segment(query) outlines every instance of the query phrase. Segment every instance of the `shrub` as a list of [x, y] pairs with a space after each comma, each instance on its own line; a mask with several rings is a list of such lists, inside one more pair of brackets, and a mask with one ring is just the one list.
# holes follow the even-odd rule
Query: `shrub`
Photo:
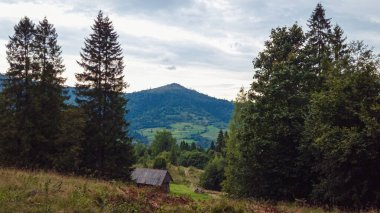
[[153, 168], [156, 169], [165, 169], [167, 168], [167, 164], [165, 159], [166, 158], [158, 157], [154, 160]]

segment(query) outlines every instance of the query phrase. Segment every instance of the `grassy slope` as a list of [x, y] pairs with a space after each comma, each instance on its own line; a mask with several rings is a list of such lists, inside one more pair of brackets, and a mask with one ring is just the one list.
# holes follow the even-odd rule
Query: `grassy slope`
[[173, 183], [174, 184], [170, 184], [170, 193], [173, 195], [187, 196], [194, 200], [199, 201], [204, 201], [209, 199], [209, 198], [208, 194], [203, 194], [195, 193], [193, 189], [185, 185], [181, 184], [177, 184]]
[[[235, 200], [223, 197], [215, 199], [207, 195], [201, 195], [193, 193], [192, 189], [183, 185], [175, 184], [171, 186], [172, 190], [171, 194], [167, 195], [149, 187], [138, 188], [130, 184], [112, 181], [106, 181], [76, 177], [64, 176], [54, 173], [22, 171], [11, 169], [0, 169], [0, 212], [323, 212], [322, 209], [311, 208], [307, 207], [301, 207], [295, 203], [280, 203], [275, 205], [264, 202], [260, 202], [251, 200]], [[183, 193], [188, 196], [182, 196]]]
[[193, 167], [190, 167], [176, 166], [169, 164], [168, 169], [174, 181], [175, 182], [173, 183], [186, 185], [192, 188], [194, 188], [198, 186], [199, 184], [199, 179], [201, 175], [203, 172], [204, 171]]
[[156, 132], [156, 131], [164, 129], [169, 130], [177, 140], [179, 142], [183, 140], [189, 143], [197, 142], [197, 141], [193, 139], [194, 135], [199, 135], [211, 141], [212, 140], [216, 140], [219, 130], [220, 129], [213, 125], [204, 126], [191, 123], [181, 122], [170, 125], [170, 128], [168, 128], [161, 127], [141, 129], [137, 132], [146, 137], [147, 137], [148, 141], [152, 141]]
[[59, 211], [66, 212], [98, 212], [102, 211], [107, 212], [150, 212], [155, 211], [161, 208], [166, 209], [176, 208], [185, 204], [192, 203], [188, 198], [171, 196], [159, 192], [152, 188], [138, 188], [132, 185], [113, 181], [104, 181], [93, 179], [88, 179], [77, 177], [71, 177], [59, 175], [54, 173], [36, 172], [31, 172], [9, 169], [0, 169], [0, 207], [0, 212], [55, 212]]

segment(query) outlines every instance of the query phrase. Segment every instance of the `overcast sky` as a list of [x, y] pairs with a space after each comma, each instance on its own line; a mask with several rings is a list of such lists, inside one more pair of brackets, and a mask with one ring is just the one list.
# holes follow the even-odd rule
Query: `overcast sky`
[[0, 69], [3, 73], [8, 67], [5, 57], [5, 45], [8, 41], [8, 36], [13, 34], [13, 27], [23, 16], [27, 16], [35, 22], [41, 21], [45, 15], [50, 22], [54, 24], [59, 35], [59, 43], [62, 47], [66, 71], [64, 75], [67, 79], [66, 85], [75, 85], [75, 78], [74, 74], [81, 71], [80, 67], [76, 64], [85, 38], [91, 33], [90, 28], [100, 8], [113, 22], [123, 48], [126, 66], [125, 71], [126, 80], [130, 85], [126, 92], [137, 91], [156, 87], [175, 82], [209, 95], [230, 100], [234, 98], [241, 86], [249, 87], [252, 80], [253, 72], [252, 60], [263, 47], [264, 41], [268, 39], [271, 29], [280, 26], [291, 25], [296, 22], [306, 27], [306, 22], [318, 2], [324, 5], [327, 17], [332, 19], [332, 24], [338, 23], [344, 30], [349, 40], [363, 40], [369, 45], [374, 47], [377, 53], [380, 49], [380, 0], [332, 0], [328, 1], [300, 0], [149, 0], [108, 0], [104, 1], [96, 0], [81, 1], [71, 0], [47, 0], [37, 1], [0, 0]]

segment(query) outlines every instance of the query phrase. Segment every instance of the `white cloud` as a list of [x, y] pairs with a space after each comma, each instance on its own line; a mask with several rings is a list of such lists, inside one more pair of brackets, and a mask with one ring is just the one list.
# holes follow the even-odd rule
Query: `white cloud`
[[[301, 0], [288, 1], [278, 0], [265, 1], [257, 0], [154, 0], [154, 2], [135, 0], [126, 1], [122, 0], [85, 0], [81, 1], [71, 0], [44, 0], [27, 1], [23, 0], [5, 1], [0, 0], [0, 21], [2, 25], [7, 24], [14, 25], [24, 16], [28, 16], [36, 22], [46, 16], [50, 22], [54, 24], [59, 35], [59, 43], [62, 47], [64, 60], [66, 67], [67, 84], [74, 85], [75, 81], [75, 73], [81, 71], [76, 62], [85, 38], [91, 31], [90, 27], [99, 9], [103, 9], [105, 13], [113, 21], [125, 54], [126, 70], [126, 79], [130, 85], [129, 92], [176, 82], [213, 96], [230, 99], [234, 97], [242, 85], [248, 87], [252, 80], [253, 70], [251, 61], [263, 47], [264, 41], [268, 39], [271, 28], [286, 25], [290, 25], [297, 21], [304, 26], [316, 4], [321, 1], [326, 9], [327, 17], [332, 17], [332, 24], [339, 23], [345, 31], [349, 40], [356, 39], [363, 39], [370, 45], [380, 48], [380, 19], [378, 13], [379, 3], [375, 0], [364, 0], [360, 2], [353, 0], [338, 0], [334, 1], [322, 0], [305, 1]], [[5, 45], [7, 36], [13, 34], [12, 27], [0, 26], [2, 30], [0, 36], [0, 61], [0, 71], [4, 71], [7, 67], [5, 57]]]

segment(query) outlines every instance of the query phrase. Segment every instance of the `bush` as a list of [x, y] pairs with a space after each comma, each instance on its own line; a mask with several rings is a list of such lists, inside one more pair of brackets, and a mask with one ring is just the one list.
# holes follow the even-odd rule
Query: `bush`
[[166, 158], [158, 157], [154, 160], [153, 168], [156, 169], [165, 169], [167, 168], [167, 164], [165, 159]]
[[184, 151], [186, 152], [182, 152], [178, 160], [180, 165], [186, 167], [193, 166], [200, 169], [203, 169], [209, 160], [210, 157], [205, 153], [198, 151]]
[[224, 170], [225, 162], [224, 158], [220, 157], [216, 157], [210, 161], [205, 168], [205, 172], [201, 175], [200, 180], [200, 182], [201, 186], [207, 189], [220, 191], [221, 189], [221, 184], [224, 179]]

